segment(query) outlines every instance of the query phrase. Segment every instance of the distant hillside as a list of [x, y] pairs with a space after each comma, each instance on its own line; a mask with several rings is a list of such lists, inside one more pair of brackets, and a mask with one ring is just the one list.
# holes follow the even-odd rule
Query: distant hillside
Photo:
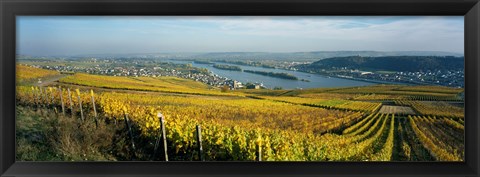
[[323, 69], [328, 69], [346, 67], [350, 69], [357, 69], [371, 71], [381, 70], [386, 71], [410, 71], [443, 70], [458, 70], [464, 68], [464, 57], [458, 57], [448, 56], [444, 57], [436, 56], [397, 56], [375, 57], [350, 56], [348, 57], [338, 57], [325, 59], [317, 61], [311, 64], [302, 65], [298, 65], [296, 68], [303, 71], [312, 72], [317, 72]]
[[[450, 52], [432, 51], [311, 51], [307, 52], [221, 52], [199, 53], [143, 53], [121, 54], [94, 54], [86, 55], [64, 56], [57, 56], [55, 57], [78, 58], [88, 58], [92, 57], [101, 58], [146, 58], [169, 59], [196, 59], [219, 60], [271, 60], [294, 61], [317, 61], [317, 60], [335, 57], [360, 56], [369, 57], [392, 56], [454, 56], [458, 57], [463, 56], [463, 54]], [[25, 59], [32, 58], [32, 56], [18, 55], [16, 59]], [[39, 58], [39, 56], [35, 56], [34, 58]]]
[[281, 53], [255, 52], [224, 52], [208, 53], [191, 56], [194, 57], [206, 59], [237, 60], [292, 60], [315, 61], [317, 60], [335, 57], [360, 56], [367, 57], [394, 56], [454, 56], [459, 57], [463, 56], [462, 54], [449, 52], [429, 51], [312, 51], [310, 52], [303, 52]]

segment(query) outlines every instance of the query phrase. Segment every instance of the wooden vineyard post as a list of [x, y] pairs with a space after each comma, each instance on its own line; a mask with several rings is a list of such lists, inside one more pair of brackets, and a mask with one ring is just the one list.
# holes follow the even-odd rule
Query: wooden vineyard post
[[34, 88], [32, 85], [31, 90], [31, 97], [33, 101], [33, 104], [35, 104], [35, 99]]
[[43, 97], [41, 87], [38, 87], [37, 89], [37, 93], [38, 101], [37, 99], [39, 107], [43, 106], [42, 101], [43, 103]]
[[95, 104], [94, 93], [92, 89], [91, 91], [91, 99], [93, 108], [95, 121], [96, 127], [98, 127], [98, 117]]
[[197, 140], [198, 146], [199, 159], [202, 161], [205, 161], [203, 153], [202, 140], [201, 131], [201, 127], [200, 125], [196, 125]]
[[55, 107], [54, 100], [54, 91], [52, 87], [49, 87], [49, 91], [51, 96], [51, 101], [52, 107]]
[[255, 160], [259, 161], [262, 161], [262, 156], [261, 158], [262, 154], [261, 145], [257, 144], [256, 146], [257, 152], [256, 153], [257, 159]]
[[43, 104], [45, 108], [48, 108], [48, 101], [49, 103], [48, 98], [48, 93], [47, 88], [43, 88], [43, 94], [44, 100], [44, 104]]
[[257, 150], [256, 153], [257, 158], [255, 159], [258, 161], [262, 161], [262, 156], [261, 158], [262, 154], [261, 145], [257, 144], [256, 147]]
[[61, 87], [58, 88], [60, 97], [62, 112], [63, 116], [65, 116], [65, 107], [63, 97], [63, 93]]
[[125, 112], [124, 115], [124, 120], [129, 133], [131, 145], [133, 152], [133, 156], [135, 159], [135, 153], [136, 149], [135, 147], [133, 134], [130, 123], [129, 122], [128, 113]]
[[[154, 148], [153, 157], [152, 155], [152, 160], [154, 160], [156, 156], [160, 142], [160, 140], [162, 137], [162, 133], [161, 126], [158, 131], [158, 133], [155, 144]], [[162, 115], [159, 111], [157, 114], [158, 121], [159, 119], [160, 121], [163, 116], [163, 113]]]
[[38, 87], [36, 87], [35, 90], [36, 102], [37, 106], [37, 110], [41, 109], [40, 108], [41, 102], [41, 98], [40, 91]]
[[32, 91], [34, 100], [34, 102], [36, 105], [37, 110], [38, 110], [39, 104], [37, 90], [35, 87], [32, 87]]
[[45, 106], [46, 105], [42, 103], [45, 101], [44, 96], [43, 88], [41, 87], [39, 87], [39, 90], [41, 99], [41, 103], [44, 108]]
[[49, 108], [48, 107], [48, 101], [49, 103], [48, 98], [48, 92], [47, 88], [43, 88], [44, 103], [45, 107]]
[[47, 88], [43, 88], [44, 105], [47, 107], [48, 107], [48, 93]]
[[164, 148], [163, 147], [164, 151], [165, 161], [168, 161], [167, 145], [166, 137], [165, 124], [165, 120], [163, 115], [162, 115], [160, 120], [162, 133], [163, 142]]
[[48, 87], [46, 88], [44, 88], [45, 100], [45, 104], [48, 108], [51, 101], [50, 99], [49, 101], [49, 91]]
[[262, 161], [262, 148], [261, 150], [262, 144], [261, 139], [259, 136], [256, 143], [256, 161]]
[[70, 105], [71, 114], [72, 118], [74, 116], [73, 105], [71, 92], [69, 87], [67, 90], [68, 92], [69, 101]]
[[38, 87], [37, 90], [38, 102], [41, 106], [41, 103], [43, 99], [41, 87]]
[[54, 102], [54, 91], [52, 87], [48, 87], [48, 92], [50, 93], [51, 101], [50, 99], [50, 104], [55, 113], [58, 113], [57, 109]]
[[45, 110], [44, 109], [46, 109], [46, 95], [45, 97], [46, 92], [44, 88], [43, 87], [39, 87], [40, 99], [40, 104], [43, 109], [42, 108], [41, 110], [41, 114], [45, 114]]
[[76, 89], [77, 96], [79, 104], [79, 107], [81, 115], [81, 120], [84, 121], [84, 118], [82, 104], [80, 94], [80, 93], [79, 89]]

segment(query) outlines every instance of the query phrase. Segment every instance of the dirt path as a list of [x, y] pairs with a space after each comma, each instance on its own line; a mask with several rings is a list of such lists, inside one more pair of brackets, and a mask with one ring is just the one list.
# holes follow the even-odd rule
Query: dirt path
[[36, 82], [35, 85], [38, 86], [43, 87], [51, 85], [52, 83], [57, 81], [62, 78], [68, 76], [66, 75], [56, 75], [58, 76], [54, 76], [46, 79], [47, 80], [42, 80], [41, 83]]

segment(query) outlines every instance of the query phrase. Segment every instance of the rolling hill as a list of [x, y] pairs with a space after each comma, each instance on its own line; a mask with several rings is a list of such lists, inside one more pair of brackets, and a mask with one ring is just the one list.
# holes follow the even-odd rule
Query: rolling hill
[[316, 72], [323, 69], [330, 69], [346, 67], [348, 69], [357, 69], [371, 71], [376, 71], [380, 70], [385, 71], [408, 71], [413, 72], [417, 71], [438, 70], [459, 70], [464, 68], [464, 57], [444, 56], [395, 56], [373, 57], [351, 56], [347, 57], [337, 57], [320, 60], [310, 64], [298, 65], [297, 68], [302, 71], [312, 72]]

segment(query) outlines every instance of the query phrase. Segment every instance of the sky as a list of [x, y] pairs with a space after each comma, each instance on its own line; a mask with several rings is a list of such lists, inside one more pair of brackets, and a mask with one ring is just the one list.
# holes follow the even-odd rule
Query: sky
[[438, 51], [464, 53], [464, 16], [282, 16], [143, 16], [17, 16], [17, 54], [22, 55], [45, 56], [100, 54], [164, 53], [191, 52], [297, 52], [320, 51], [358, 51], [362, 50], [377, 51]]

